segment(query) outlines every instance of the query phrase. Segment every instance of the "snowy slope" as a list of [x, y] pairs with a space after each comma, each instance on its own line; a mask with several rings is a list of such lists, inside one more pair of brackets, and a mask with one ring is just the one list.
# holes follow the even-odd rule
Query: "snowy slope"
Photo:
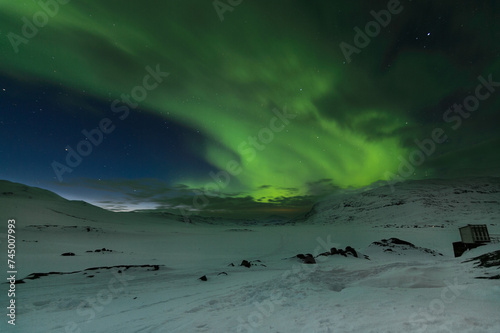
[[500, 217], [500, 178], [491, 177], [474, 179], [454, 180], [409, 181], [397, 184], [393, 187], [387, 185], [374, 188], [352, 190], [333, 195], [326, 200], [315, 205], [307, 215], [308, 223], [324, 223], [337, 225], [341, 223], [356, 223], [380, 226], [400, 226], [405, 225], [413, 227], [436, 226], [455, 226], [464, 222], [464, 218], [470, 223], [484, 223], [497, 222]]
[[[500, 244], [492, 244], [466, 252], [462, 258], [453, 258], [451, 242], [459, 240], [458, 227], [470, 223], [487, 223], [491, 233], [499, 233], [498, 182], [479, 180], [470, 184], [443, 182], [420, 182], [400, 184], [395, 193], [380, 188], [335, 196], [316, 205], [308, 220], [285, 225], [267, 226], [257, 224], [241, 226], [221, 219], [215, 224], [188, 224], [147, 213], [114, 213], [80, 202], [71, 202], [45, 191], [0, 181], [0, 219], [16, 218], [18, 274], [24, 283], [17, 284], [17, 324], [15, 329], [4, 320], [0, 322], [0, 332], [416, 332], [500, 332], [500, 280], [480, 279], [475, 277], [490, 277], [500, 273], [498, 266], [478, 267], [478, 260], [463, 262], [483, 254], [500, 250]], [[295, 255], [308, 252], [315, 256], [333, 247], [342, 248], [352, 245], [360, 254], [359, 258], [337, 255], [316, 257], [315, 265], [304, 265]], [[414, 243], [415, 247], [404, 245], [385, 247], [391, 237]], [[261, 260], [249, 268], [239, 266], [242, 260]], [[2, 291], [0, 301], [7, 305], [6, 293]], [[1, 246], [5, 250], [5, 238], [0, 238]], [[402, 199], [404, 204], [389, 204]], [[60, 256], [71, 251], [75, 256]], [[207, 281], [198, 280], [205, 274]]]

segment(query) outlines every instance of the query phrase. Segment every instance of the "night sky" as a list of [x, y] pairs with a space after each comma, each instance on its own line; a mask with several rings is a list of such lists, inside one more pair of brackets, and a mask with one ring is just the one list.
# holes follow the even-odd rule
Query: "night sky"
[[0, 3], [0, 178], [49, 189], [67, 198], [87, 201], [112, 210], [159, 208], [175, 213], [243, 216], [301, 214], [323, 196], [341, 189], [411, 179], [499, 176], [500, 72], [500, 3], [496, 1], [262, 1], [258, 0], [182, 1], [49, 0], [35, 1], [15, 0]]

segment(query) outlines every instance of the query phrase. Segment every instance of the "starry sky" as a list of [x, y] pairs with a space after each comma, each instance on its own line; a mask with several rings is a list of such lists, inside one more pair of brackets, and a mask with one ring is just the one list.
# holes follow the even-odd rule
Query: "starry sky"
[[345, 1], [269, 1], [257, 0], [151, 1], [127, 2], [112, 0], [70, 1], [66, 0], [18, 1], [0, 3], [0, 178], [49, 189], [69, 199], [84, 200], [112, 210], [161, 209], [178, 214], [230, 215], [234, 216], [297, 215], [307, 211], [315, 201], [333, 192], [373, 184], [390, 184], [409, 179], [499, 176], [500, 72], [500, 4], [496, 1]]

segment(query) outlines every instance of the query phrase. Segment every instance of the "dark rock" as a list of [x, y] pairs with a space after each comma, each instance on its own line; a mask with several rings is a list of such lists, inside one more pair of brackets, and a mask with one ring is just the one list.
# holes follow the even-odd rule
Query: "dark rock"
[[[485, 279], [496, 280], [500, 280], [500, 275], [494, 275], [496, 276], [482, 277], [476, 277], [476, 279]], [[16, 280], [16, 284], [18, 283]]]
[[307, 264], [316, 264], [316, 262], [313, 256], [309, 254], [308, 255], [307, 254], [303, 260], [304, 263]]
[[233, 264], [235, 263], [231, 263], [227, 266], [232, 267], [236, 266]]
[[[389, 241], [389, 243], [400, 245], [406, 245], [410, 247], [415, 247], [415, 245], [409, 242], [396, 238], [390, 238]], [[383, 241], [385, 241], [384, 239]]]
[[65, 252], [67, 253], [62, 253], [61, 256], [75, 256], [75, 253], [69, 252]]
[[310, 264], [315, 264], [316, 262], [312, 254], [297, 254], [296, 257], [301, 260], [302, 260], [303, 263]]
[[358, 256], [357, 252], [352, 248], [352, 247], [348, 246], [345, 248], [345, 252], [348, 253], [352, 254], [353, 256], [357, 258]]
[[217, 275], [219, 276], [220, 275], [227, 275], [225, 276], [229, 275], [225, 272], [221, 272]]
[[96, 249], [92, 251], [93, 250], [85, 251], [88, 252], [93, 252], [100, 253], [109, 252], [113, 252], [113, 250], [104, 248], [100, 248], [102, 249]]
[[396, 238], [392, 238], [388, 239], [383, 239], [379, 242], [373, 242], [372, 244], [380, 246], [386, 246], [399, 245], [403, 245], [407, 246], [411, 248], [415, 248], [417, 247], [413, 244], [409, 242]]
[[[110, 266], [94, 267], [88, 268], [84, 270], [68, 272], [59, 272], [37, 273], [32, 273], [23, 279], [21, 280], [33, 280], [41, 278], [39, 277], [44, 277], [54, 275], [70, 275], [80, 273], [83, 275], [87, 275], [89, 271], [96, 271], [96, 273], [100, 273], [100, 270], [109, 269], [114, 269], [112, 270], [118, 269], [117, 273], [122, 273], [122, 270], [117, 268], [123, 268], [123, 271], [133, 267], [138, 268], [148, 268], [155, 267], [152, 265], [119, 265], [117, 266]], [[94, 275], [89, 275], [86, 277], [94, 277]]]
[[323, 256], [329, 256], [332, 254], [329, 252], [325, 252], [320, 254], [316, 257]]
[[249, 261], [245, 260], [243, 260], [240, 265], [241, 266], [243, 266], [249, 268], [251, 267], [251, 263]]
[[91, 278], [95, 277], [93, 276], [95, 275], [89, 275], [86, 277]]
[[198, 279], [202, 281], [207, 281], [208, 280], [206, 276], [206, 275], [203, 276]]
[[338, 250], [334, 247], [330, 250], [331, 255], [334, 255], [339, 254]]
[[[49, 276], [51, 273], [33, 273], [29, 275], [24, 279], [29, 279], [34, 280], [40, 278], [40, 277]], [[57, 272], [52, 272], [53, 275], [54, 274], [60, 274]]]
[[347, 256], [346, 252], [342, 249], [339, 249], [338, 252], [338, 254], [343, 255], [341, 256], [347, 257]]
[[378, 246], [384, 248], [384, 252], [389, 252], [394, 253], [399, 255], [403, 254], [404, 255], [406, 251], [410, 250], [413, 251], [418, 251], [435, 256], [442, 256], [442, 254], [436, 251], [426, 248], [416, 246], [409, 242], [396, 238], [391, 238], [389, 239], [383, 239], [380, 241], [374, 242], [369, 246]]
[[482, 267], [486, 268], [493, 267], [499, 267], [500, 265], [500, 250], [499, 250], [481, 255], [465, 261], [466, 262], [476, 261], [476, 267]]

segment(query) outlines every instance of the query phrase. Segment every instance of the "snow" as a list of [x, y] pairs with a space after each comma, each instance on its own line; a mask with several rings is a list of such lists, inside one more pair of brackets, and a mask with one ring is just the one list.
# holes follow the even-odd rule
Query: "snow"
[[[500, 185], [498, 179], [480, 179], [467, 182], [435, 181], [399, 183], [394, 193], [387, 187], [338, 194], [316, 205], [306, 219], [297, 219], [285, 225], [266, 225], [253, 222], [243, 225], [221, 219], [213, 224], [198, 222], [188, 224], [151, 213], [112, 213], [82, 202], [68, 201], [49, 192], [0, 180], [0, 209], [5, 229], [0, 231], [3, 252], [7, 219], [16, 218], [17, 277], [26, 283], [16, 285], [16, 327], [8, 325], [5, 317], [0, 323], [0, 332], [417, 332], [500, 332], [500, 280], [475, 278], [500, 274], [498, 267], [478, 268], [476, 261], [464, 262], [482, 254], [500, 250], [500, 244], [494, 243], [469, 251], [459, 258], [453, 257], [452, 242], [460, 240], [458, 228], [469, 223], [485, 223], [492, 234], [500, 234], [499, 216]], [[336, 255], [316, 258], [317, 265], [305, 265], [294, 256], [299, 253], [319, 253], [351, 245], [360, 254], [358, 258]], [[391, 252], [371, 243], [395, 237], [413, 243], [418, 248], [394, 247]], [[247, 268], [238, 265], [243, 260], [261, 260], [261, 264]], [[68, 273], [43, 276], [37, 279], [26, 279], [31, 273]], [[3, 283], [0, 301], [6, 305], [8, 284]], [[443, 254], [432, 254], [421, 249], [429, 249]], [[73, 252], [76, 256], [60, 256], [66, 252]], [[197, 278], [207, 275], [206, 283]], [[94, 252], [103, 248], [113, 251]], [[6, 270], [4, 256], [2, 269]]]

